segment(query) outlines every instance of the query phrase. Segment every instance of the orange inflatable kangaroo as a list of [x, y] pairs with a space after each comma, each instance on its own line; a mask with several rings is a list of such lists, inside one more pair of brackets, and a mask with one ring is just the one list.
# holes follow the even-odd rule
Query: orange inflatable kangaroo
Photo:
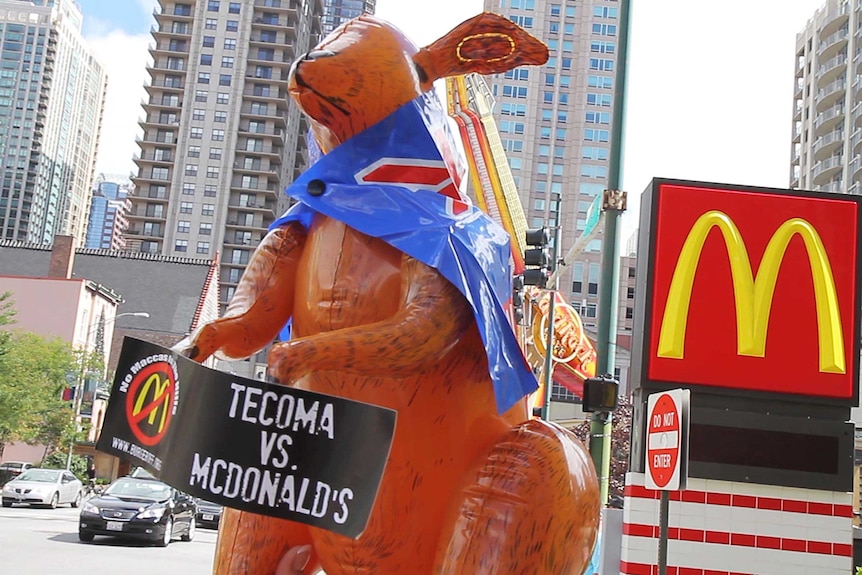
[[[314, 549], [307, 573], [323, 569], [329, 575], [580, 575], [590, 560], [598, 526], [600, 505], [594, 467], [575, 436], [554, 424], [529, 418], [526, 400], [499, 415], [485, 350], [475, 318], [464, 296], [435, 270], [386, 243], [318, 213], [307, 227], [294, 222], [273, 229], [256, 249], [224, 317], [202, 327], [192, 336], [188, 355], [199, 362], [216, 353], [235, 358], [248, 356], [269, 344], [292, 316], [292, 339], [272, 346], [268, 370], [280, 383], [398, 410], [397, 426], [385, 472], [366, 529], [356, 540], [297, 523], [231, 510], [225, 513], [218, 540], [215, 572], [222, 575], [271, 575], [286, 549], [309, 544]], [[327, 153], [431, 89], [435, 79], [468, 72], [499, 73], [523, 64], [543, 64], [549, 55], [545, 46], [505, 18], [485, 12], [465, 22], [421, 51], [393, 26], [367, 15], [346, 23], [295, 63], [290, 82], [290, 95], [310, 117], [314, 136]]]

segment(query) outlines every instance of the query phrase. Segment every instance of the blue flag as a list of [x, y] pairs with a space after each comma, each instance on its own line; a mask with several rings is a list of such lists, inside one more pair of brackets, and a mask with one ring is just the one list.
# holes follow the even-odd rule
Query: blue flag
[[298, 202], [272, 225], [277, 227], [289, 221], [298, 221], [308, 227], [315, 212], [331, 217], [365, 234], [383, 240], [404, 253], [436, 269], [461, 292], [471, 307], [487, 352], [490, 376], [493, 382], [498, 411], [502, 413], [539, 386], [519, 347], [504, 307], [512, 295], [512, 274], [509, 263], [511, 243], [506, 231], [460, 195], [432, 133], [446, 129], [442, 110], [434, 94], [426, 94], [405, 105], [377, 124], [360, 133], [325, 155], [290, 186], [285, 192]]

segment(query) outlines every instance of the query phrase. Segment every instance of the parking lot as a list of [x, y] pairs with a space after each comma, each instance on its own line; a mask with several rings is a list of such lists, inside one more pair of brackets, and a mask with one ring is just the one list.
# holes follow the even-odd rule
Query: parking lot
[[1, 572], [18, 575], [92, 575], [96, 574], [149, 575], [156, 573], [181, 573], [185, 575], [211, 575], [217, 532], [209, 529], [198, 529], [193, 542], [182, 542], [177, 538], [165, 549], [141, 543], [98, 537], [91, 543], [79, 543], [77, 532], [79, 510], [65, 506], [53, 510], [20, 506], [0, 509], [0, 547], [3, 553]]

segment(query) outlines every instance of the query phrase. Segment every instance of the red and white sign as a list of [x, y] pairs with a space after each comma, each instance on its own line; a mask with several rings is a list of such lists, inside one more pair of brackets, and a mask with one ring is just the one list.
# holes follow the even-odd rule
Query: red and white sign
[[648, 413], [646, 440], [646, 464], [645, 485], [648, 489], [665, 490], [675, 490], [684, 489], [687, 477], [687, 458], [688, 454], [687, 443], [689, 390], [678, 389], [660, 393], [652, 394], [648, 397], [647, 415]]

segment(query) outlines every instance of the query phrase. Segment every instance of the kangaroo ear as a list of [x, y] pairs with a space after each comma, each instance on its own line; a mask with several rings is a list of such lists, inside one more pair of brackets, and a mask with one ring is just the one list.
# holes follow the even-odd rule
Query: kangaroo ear
[[546, 45], [506, 18], [486, 11], [462, 23], [441, 38], [416, 53], [413, 58], [423, 84], [432, 82], [437, 79], [474, 72], [481, 74], [499, 73], [524, 65], [542, 65], [548, 60], [548, 49]]

